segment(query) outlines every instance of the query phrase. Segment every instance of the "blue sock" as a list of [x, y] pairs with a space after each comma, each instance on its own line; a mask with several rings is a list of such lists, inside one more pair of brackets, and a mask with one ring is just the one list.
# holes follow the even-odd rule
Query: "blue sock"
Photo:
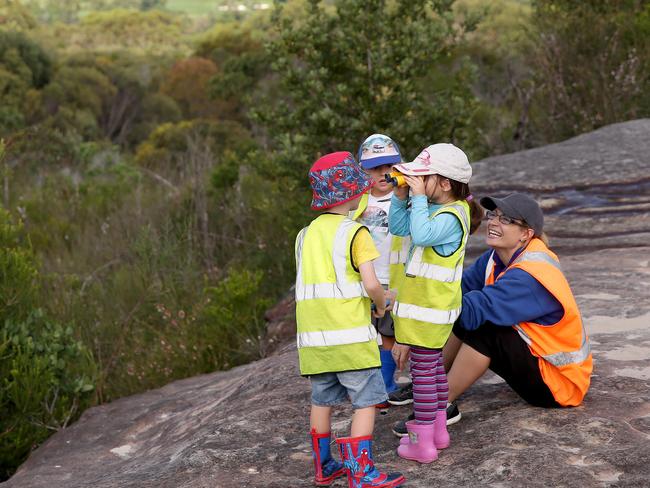
[[391, 351], [380, 348], [381, 370], [382, 375], [385, 385], [387, 393], [390, 393], [398, 389], [398, 387], [394, 380], [394, 375], [396, 368], [396, 364], [392, 356], [392, 352]]

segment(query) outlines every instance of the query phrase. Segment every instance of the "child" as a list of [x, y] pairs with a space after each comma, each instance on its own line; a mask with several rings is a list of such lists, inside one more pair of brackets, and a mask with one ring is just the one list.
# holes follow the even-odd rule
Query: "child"
[[[350, 487], [359, 488], [396, 487], [405, 481], [400, 473], [383, 474], [373, 464], [371, 446], [376, 404], [387, 400], [380, 369], [380, 361], [377, 345], [377, 332], [370, 320], [371, 299], [376, 306], [376, 316], [383, 316], [386, 309], [386, 294], [375, 275], [372, 260], [379, 255], [366, 228], [347, 218], [348, 212], [356, 208], [362, 196], [374, 183], [360, 168], [349, 152], [338, 152], [322, 156], [310, 169], [309, 177], [313, 192], [312, 209], [324, 211], [298, 234], [296, 241], [296, 305], [297, 341], [301, 374], [310, 378], [312, 389], [312, 403], [310, 421], [316, 485], [327, 485], [345, 473]], [[332, 458], [330, 451], [331, 407], [350, 398], [354, 410], [350, 437], [336, 439], [344, 465]]]
[[[369, 173], [375, 184], [368, 193], [365, 193], [353, 218], [368, 228], [380, 255], [373, 263], [375, 272], [379, 281], [386, 291], [389, 287], [389, 260], [393, 241], [393, 237], [388, 228], [388, 216], [393, 189], [392, 184], [386, 181], [384, 175], [390, 172], [394, 164], [402, 163], [399, 146], [389, 137], [382, 134], [373, 134], [365, 139], [359, 148], [358, 157], [360, 164], [364, 170]], [[373, 319], [373, 323], [381, 335], [382, 344], [380, 348], [381, 370], [387, 394], [397, 391], [398, 387], [394, 380], [396, 365], [391, 353], [394, 342], [394, 328], [392, 316], [388, 313], [381, 317]], [[389, 408], [389, 403], [385, 402], [375, 406], [379, 408]]]
[[[409, 437], [402, 438], [398, 451], [399, 456], [424, 463], [437, 459], [437, 449], [449, 447], [449, 437], [446, 427], [446, 412], [448, 387], [442, 359], [442, 349], [460, 312], [461, 302], [461, 280], [465, 247], [469, 234], [479, 226], [482, 215], [480, 208], [472, 199], [468, 185], [472, 172], [469, 162], [463, 151], [451, 144], [435, 144], [423, 150], [413, 162], [397, 165], [393, 168], [404, 174], [408, 186], [395, 187], [389, 217], [390, 231], [396, 235], [411, 237], [411, 246], [402, 265], [403, 275], [399, 280], [393, 312], [397, 344], [392, 349], [399, 367], [403, 366], [410, 353], [410, 369], [412, 378], [415, 420], [407, 422]], [[411, 209], [407, 208], [409, 186], [411, 191]]]

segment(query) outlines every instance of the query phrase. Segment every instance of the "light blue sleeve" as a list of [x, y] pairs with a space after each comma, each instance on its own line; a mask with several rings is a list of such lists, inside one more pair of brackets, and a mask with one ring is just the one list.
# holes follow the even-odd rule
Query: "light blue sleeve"
[[457, 250], [461, 243], [463, 233], [461, 225], [457, 217], [450, 213], [442, 213], [432, 219], [428, 218], [431, 212], [425, 195], [416, 195], [411, 198], [412, 205], [410, 215], [410, 232], [413, 245], [424, 247], [433, 247], [439, 253], [445, 256], [448, 256]]
[[388, 219], [390, 233], [399, 236], [408, 236], [410, 232], [410, 216], [409, 218], [410, 211], [407, 207], [408, 203], [408, 199], [402, 200], [393, 195], [391, 199], [391, 202]]

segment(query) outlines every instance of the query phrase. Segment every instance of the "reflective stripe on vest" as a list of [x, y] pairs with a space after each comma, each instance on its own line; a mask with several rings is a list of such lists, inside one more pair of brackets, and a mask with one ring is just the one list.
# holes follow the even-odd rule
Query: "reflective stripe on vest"
[[377, 338], [377, 329], [372, 325], [362, 326], [350, 329], [322, 331], [308, 332], [302, 332], [297, 334], [297, 348], [332, 346], [365, 342], [372, 340]]
[[357, 224], [349, 219], [344, 219], [338, 228], [334, 241], [334, 246], [332, 258], [336, 276], [336, 283], [320, 283], [304, 285], [302, 275], [302, 249], [306, 232], [306, 228], [301, 231], [298, 237], [298, 241], [296, 251], [296, 257], [297, 277], [295, 289], [295, 298], [297, 302], [303, 300], [322, 298], [331, 298], [348, 299], [360, 297], [368, 297], [367, 293], [361, 282], [354, 283], [350, 283], [346, 281], [347, 253], [347, 236], [350, 229]]
[[413, 304], [402, 303], [395, 301], [393, 308], [393, 313], [399, 317], [407, 319], [411, 319], [434, 324], [452, 324], [458, 317], [461, 311], [461, 307], [451, 310], [438, 310], [430, 308], [421, 307]]
[[410, 236], [402, 237], [401, 248], [398, 250], [391, 250], [389, 257], [389, 264], [393, 265], [396, 264], [402, 264], [406, 263], [408, 256], [411, 241]]
[[310, 285], [296, 284], [296, 301], [307, 300], [318, 298], [337, 298], [341, 299], [346, 298], [348, 299], [363, 296], [368, 296], [361, 283], [350, 283], [346, 284], [336, 283], [319, 283]]
[[544, 252], [524, 251], [516, 258], [512, 264], [515, 264], [523, 262], [543, 262], [551, 265], [561, 271], [560, 263]]
[[[425, 248], [420, 246], [416, 246], [413, 251], [411, 258], [406, 266], [406, 276], [417, 276], [437, 281], [446, 282], [452, 282], [459, 281], [462, 277], [463, 268], [461, 259], [459, 265], [454, 270], [444, 267], [422, 262], [422, 259]], [[468, 236], [469, 223], [467, 214], [462, 206], [458, 205], [450, 205], [443, 207], [445, 210], [451, 208], [455, 209], [462, 220], [463, 234], [463, 239], [460, 246], [464, 249]], [[436, 214], [446, 213], [441, 209]]]
[[[590, 353], [590, 344], [587, 340], [584, 325], [581, 320], [582, 332], [582, 337], [581, 346], [579, 350], [568, 352], [560, 352], [548, 355], [541, 355], [542, 358], [557, 367], [573, 364], [579, 364], [585, 361], [588, 357]], [[529, 345], [531, 345], [533, 341], [523, 329], [518, 325], [513, 326], [517, 331], [522, 339]]]

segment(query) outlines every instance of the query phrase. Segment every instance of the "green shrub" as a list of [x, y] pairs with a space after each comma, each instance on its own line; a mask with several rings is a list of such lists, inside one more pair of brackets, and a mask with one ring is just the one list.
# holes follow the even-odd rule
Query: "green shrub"
[[78, 416], [92, 401], [94, 371], [92, 358], [85, 347], [73, 337], [72, 328], [59, 325], [47, 320], [37, 308], [27, 319], [19, 321], [6, 320], [0, 330], [0, 479], [7, 478], [29, 454], [32, 448], [44, 440], [55, 431], [64, 427]]
[[62, 326], [46, 318], [38, 306], [38, 276], [31, 248], [24, 237], [21, 226], [12, 222], [7, 212], [0, 210], [0, 480], [7, 478], [27, 456], [32, 448], [78, 415], [92, 401], [94, 370], [93, 361], [86, 348], [74, 338], [72, 328]]
[[261, 354], [261, 336], [264, 327], [263, 314], [272, 302], [261, 293], [263, 275], [262, 271], [245, 269], [237, 270], [231, 269], [226, 277], [215, 286], [206, 289], [206, 305], [192, 333], [192, 343], [200, 346], [201, 361], [207, 366], [227, 368], [259, 358]]

